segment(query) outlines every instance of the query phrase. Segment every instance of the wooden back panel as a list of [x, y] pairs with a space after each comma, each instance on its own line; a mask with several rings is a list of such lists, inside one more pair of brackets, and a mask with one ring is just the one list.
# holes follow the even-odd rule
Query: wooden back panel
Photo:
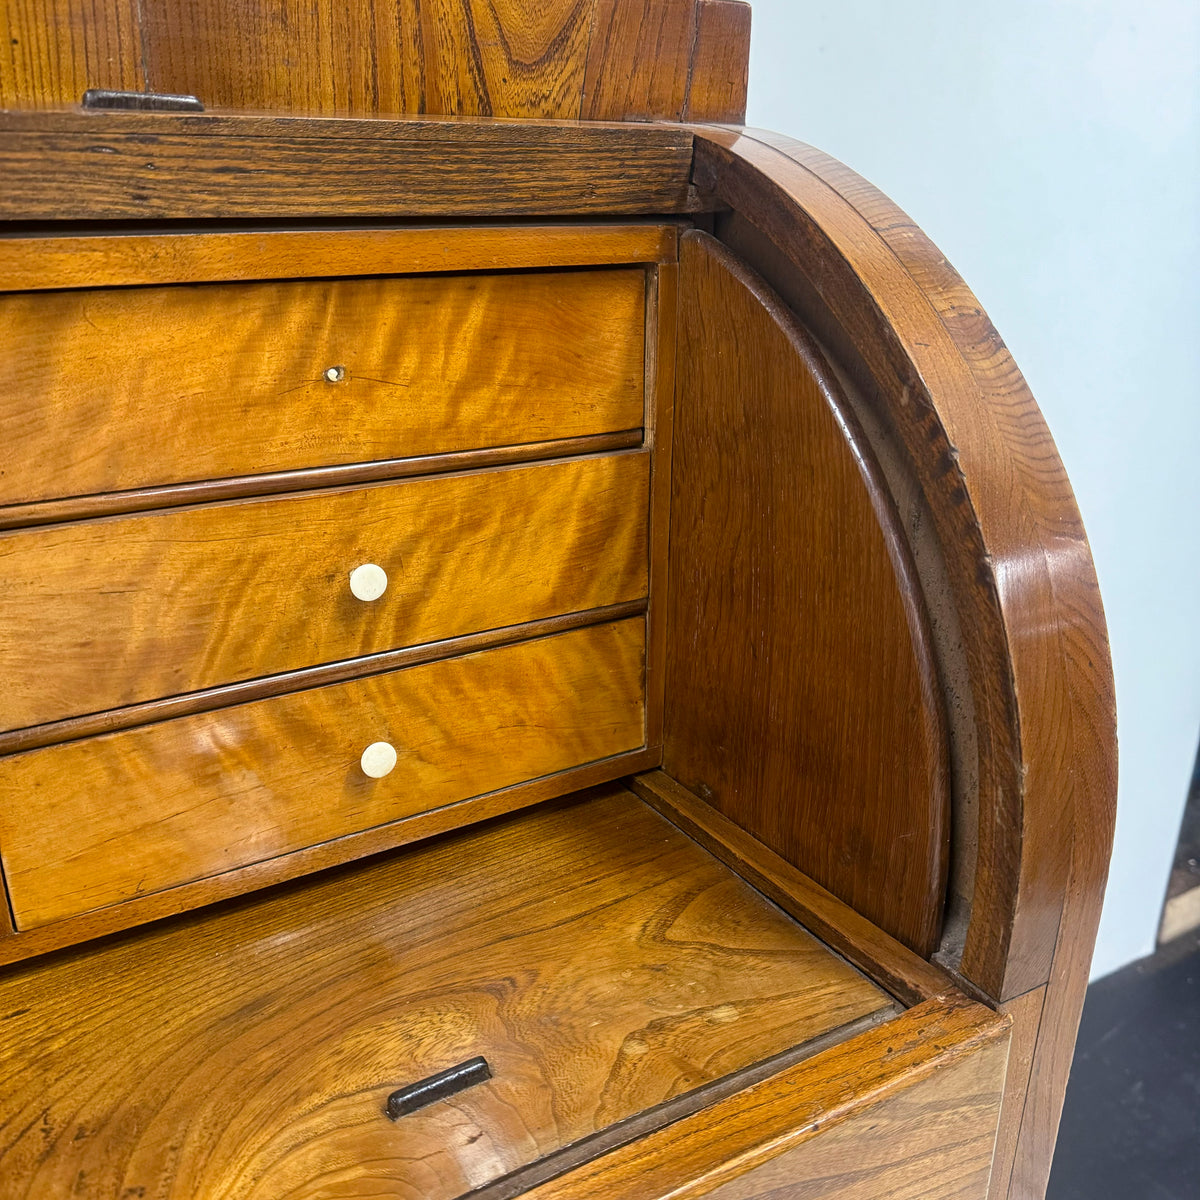
[[921, 596], [887, 489], [821, 352], [769, 290], [706, 233], [690, 232], [681, 239], [681, 298], [674, 449], [665, 770], [896, 938], [928, 956], [937, 945], [945, 892], [949, 807], [944, 717]]
[[85, 88], [195, 94], [210, 108], [309, 115], [439, 115], [604, 120], [741, 120], [745, 110], [750, 8], [736, 0], [436, 0], [348, 0], [343, 4], [314, 4], [298, 0], [191, 0], [186, 4], [142, 4], [135, 0], [2, 0], [0, 22], [6, 53], [0, 57], [0, 108], [61, 108], [77, 104]]

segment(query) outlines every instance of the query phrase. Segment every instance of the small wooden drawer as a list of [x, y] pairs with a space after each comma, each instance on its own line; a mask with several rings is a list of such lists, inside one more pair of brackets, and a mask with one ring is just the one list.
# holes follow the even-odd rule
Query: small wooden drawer
[[[896, 1013], [889, 997], [671, 824], [615, 787], [573, 803], [530, 811], [232, 908], [147, 927], [108, 946], [44, 960], [1, 980], [0, 1099], [0, 1172], [7, 1200], [145, 1196], [165, 1200], [379, 1197], [449, 1200], [561, 1151], [585, 1161], [781, 1069]], [[392, 1121], [383, 1113], [389, 1093], [477, 1056], [486, 1057], [493, 1077]], [[594, 1197], [626, 1194], [598, 1189], [575, 1193]], [[853, 1098], [853, 1076], [838, 1097]]]
[[634, 429], [644, 424], [645, 281], [640, 269], [584, 272], [317, 280], [16, 294], [0, 297], [6, 367], [0, 389], [5, 435], [0, 447], [0, 505], [208, 479], [381, 460]]
[[[643, 598], [647, 595], [649, 455], [640, 451], [268, 499], [249, 500], [0, 534], [0, 660], [3, 664], [0, 727], [11, 729], [445, 638]], [[386, 578], [386, 589], [376, 599], [357, 599], [351, 574], [362, 566], [378, 567]]]
[[[637, 748], [644, 743], [645, 622], [638, 617], [384, 674], [16, 755], [0, 761], [0, 850], [18, 928], [25, 929], [259, 861]], [[395, 748], [395, 766], [381, 779], [365, 775], [360, 755], [378, 742]]]

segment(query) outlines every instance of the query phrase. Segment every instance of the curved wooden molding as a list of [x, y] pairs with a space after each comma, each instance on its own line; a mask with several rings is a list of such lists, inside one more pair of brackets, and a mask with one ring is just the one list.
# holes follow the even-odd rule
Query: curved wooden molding
[[[1010, 1078], [1004, 1123], [1019, 1125], [1011, 1196], [1043, 1194], [1099, 914], [1111, 845], [1116, 780], [1114, 702], [1104, 618], [1087, 540], [1067, 478], [1047, 428], [1022, 376], [977, 301], [938, 251], [898, 208], [847, 168], [807, 146], [772, 134], [722, 129], [697, 129], [694, 181], [756, 229], [770, 244], [774, 270], [792, 276], [789, 299], [877, 407], [928, 501], [965, 644], [978, 745], [978, 844], [972, 903], [959, 968], [966, 980], [1035, 1021], [1027, 1097], [1021, 1079]], [[1014, 1002], [1044, 986], [1043, 1003]]]
[[873, 457], [822, 354], [775, 296], [711, 236], [694, 230], [681, 237], [679, 350], [674, 437], [665, 770], [891, 935], [927, 956], [936, 948], [945, 894], [949, 811], [945, 723], [922, 597], [894, 508]]

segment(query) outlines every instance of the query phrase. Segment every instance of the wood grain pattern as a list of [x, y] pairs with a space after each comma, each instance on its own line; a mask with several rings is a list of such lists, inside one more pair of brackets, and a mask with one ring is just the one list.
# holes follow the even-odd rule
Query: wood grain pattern
[[[758, 1194], [797, 1200], [828, 1196], [841, 1199], [892, 1196], [888, 1191], [837, 1191], [854, 1185], [855, 1164], [874, 1172], [877, 1186], [905, 1170], [903, 1143], [875, 1141], [871, 1132], [876, 1122], [900, 1131], [915, 1117], [935, 1123], [941, 1132], [957, 1124], [958, 1140], [940, 1151], [921, 1138], [912, 1147], [909, 1184], [918, 1189], [898, 1192], [900, 1197], [975, 1200], [983, 1191], [937, 1192], [940, 1181], [957, 1178], [973, 1185], [987, 1165], [1008, 1040], [1008, 1023], [980, 1005], [931, 1001], [683, 1120], [524, 1194], [533, 1200], [691, 1200], [740, 1179], [791, 1152], [802, 1187]], [[826, 1139], [837, 1143], [835, 1174], [819, 1178]]]
[[689, 231], [681, 240], [680, 370], [674, 448], [665, 770], [888, 933], [925, 955], [935, 948], [946, 890], [948, 795], [944, 718], [924, 613], [901, 531], [870, 455], [818, 350], [771, 295], [707, 234]]
[[697, 13], [713, 7], [712, 0], [547, 0], [533, 6], [514, 0], [356, 0], [340, 5], [313, 5], [294, 0], [196, 0], [170, 5], [135, 5], [126, 0], [9, 0], [0, 10], [0, 31], [12, 49], [0, 62], [0, 107], [53, 109], [75, 105], [87, 86], [197, 94], [209, 107], [327, 116], [443, 115], [612, 120], [681, 119], [689, 105], [692, 119], [721, 120], [726, 108], [706, 101], [739, 80], [744, 108], [748, 39], [737, 38], [723, 56], [742, 59], [708, 83], [712, 62], [695, 47]]
[[739, 124], [745, 120], [751, 23], [751, 6], [739, 0], [701, 0], [698, 6], [696, 38], [685, 116], [686, 120]]
[[1032, 1126], [1023, 1130], [1025, 1112], [1035, 1060], [1046, 988], [1042, 987], [1006, 1002], [1000, 1009], [1013, 1021], [1011, 1046], [999, 1127], [997, 1133], [992, 1178], [992, 1197], [1003, 1198], [1008, 1196], [1019, 1149], [1024, 1163], [1044, 1157], [1047, 1162], [1052, 1159], [1057, 1130], [1057, 1116], [1050, 1127]]
[[6, 184], [0, 195], [0, 220], [319, 219], [484, 217], [492, 221], [521, 216], [550, 217], [569, 215], [638, 216], [691, 212], [698, 204], [690, 178], [693, 136], [681, 127], [663, 124], [614, 125], [503, 121], [492, 122], [144, 114], [0, 113], [0, 169]]
[[[216, 874], [639, 747], [644, 743], [645, 624], [633, 619], [258, 702], [8, 757], [0, 763], [0, 848], [17, 928], [29, 928], [208, 875]], [[395, 769], [383, 779], [369, 779], [358, 766], [362, 750], [378, 740], [391, 743], [400, 755]]]
[[[0, 1011], [7, 1016], [0, 1066], [9, 1084], [0, 1095], [1, 1169], [7, 1200], [71, 1194], [105, 1200], [124, 1195], [277, 1197], [390, 1196], [445, 1200], [605, 1126], [837, 1027], [852, 1017], [887, 1008], [882, 994], [675, 829], [624, 792], [609, 790], [578, 803], [534, 812], [238, 907], [154, 927], [108, 945], [22, 968], [0, 981]], [[491, 1062], [494, 1080], [392, 1124], [380, 1112], [388, 1091], [479, 1053]]]
[[16, 529], [234, 499], [488, 469], [519, 464], [639, 448], [644, 445], [644, 430], [635, 429], [622, 432], [449, 453], [300, 470], [257, 474], [0, 506], [0, 530]]
[[714, 1200], [895, 1200], [986, 1200], [1007, 1048], [999, 1039], [977, 1053], [950, 1064], [910, 1088], [735, 1179], [703, 1194]]
[[968, 979], [998, 1000], [1011, 1000], [1048, 982], [1009, 1195], [1016, 1200], [1043, 1194], [1098, 919], [1111, 844], [1116, 774], [1113, 695], [1104, 619], [1086, 536], [1065, 474], [1041, 415], [1001, 339], [964, 283], [907, 216], [856, 175], [810, 147], [771, 135], [698, 130], [697, 181], [761, 232], [772, 248], [758, 260], [874, 402], [930, 506], [968, 661], [972, 729], [977, 738], [979, 843], [965, 947], [950, 954]]
[[[644, 422], [645, 281], [642, 270], [323, 280], [15, 294], [0, 297], [0, 314], [13, 366], [0, 390], [6, 434], [0, 453], [0, 501], [14, 503], [188, 481], [461, 451], [510, 443], [576, 437], [641, 427]], [[337, 263], [313, 263], [314, 272], [335, 272]], [[344, 372], [337, 383], [324, 378], [333, 366]]]
[[910, 1007], [928, 1000], [963, 996], [950, 972], [924, 959], [880, 929], [684, 787], [660, 769], [628, 780], [631, 790], [777, 904], [828, 945]]
[[56, 108], [78, 103], [85, 89], [92, 87], [116, 90], [142, 90], [144, 78], [142, 71], [137, 0], [5, 0], [0, 6], [0, 108]]
[[[588, 50], [581, 117], [588, 120], [613, 119], [620, 121], [653, 119], [678, 120], [686, 105], [688, 80], [695, 41], [697, 3], [686, 0], [595, 0], [592, 36]], [[653, 46], [653, 50], [622, 69], [627, 46]]]
[[[0, 644], [5, 684], [0, 725], [15, 728], [483, 630], [643, 598], [647, 595], [649, 455], [638, 452], [215, 505], [0, 534], [0, 560], [7, 583], [0, 597]], [[349, 588], [349, 573], [362, 563], [377, 563], [388, 575], [387, 591], [373, 603], [356, 600]]]
[[0, 755], [16, 753], [276, 696], [378, 674], [589, 626], [648, 614], [649, 600], [645, 599], [560, 615], [360, 657], [243, 681], [218, 687], [0, 733]]
[[137, 232], [62, 236], [26, 234], [0, 238], [0, 291], [139, 286], [240, 280], [309, 278], [318, 264], [322, 275], [350, 276], [603, 266], [676, 260], [678, 225], [630, 221], [609, 223], [539, 223], [512, 225], [422, 226], [391, 228], [213, 231], [172, 234]]
[[299, 850], [277, 858], [264, 860], [228, 873], [197, 880], [26, 931], [13, 932], [8, 912], [0, 925], [0, 965], [19, 962], [145, 924], [262, 889], [298, 880], [305, 876], [456, 831], [652, 768], [662, 755], [645, 747], [554, 774], [528, 781], [390, 823]]
[[148, 7], [143, 21], [147, 77], [158, 90], [196, 94], [213, 108], [335, 116], [433, 114], [577, 119], [592, 5], [574, 0], [540, 0], [535, 6], [503, 0], [357, 0], [341, 5], [315, 5], [296, 0], [191, 0], [186, 4]]

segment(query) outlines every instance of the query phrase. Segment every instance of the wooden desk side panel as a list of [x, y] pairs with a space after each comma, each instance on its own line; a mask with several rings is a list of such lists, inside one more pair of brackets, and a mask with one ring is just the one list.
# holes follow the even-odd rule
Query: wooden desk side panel
[[[950, 1064], [898, 1094], [732, 1180], [702, 1194], [712, 1200], [921, 1200], [986, 1200], [1003, 1082], [1006, 1045], [999, 1039], [980, 1051]], [[700, 1192], [683, 1192], [679, 1200]]]
[[937, 945], [945, 889], [949, 800], [944, 715], [921, 599], [888, 495], [820, 353], [767, 288], [711, 237], [696, 231], [681, 238], [680, 347], [674, 442], [665, 771], [883, 929], [925, 955]]
[[1037, 1019], [1037, 1032], [1020, 1034], [1032, 1070], [1016, 1072], [1003, 1120], [1013, 1165], [1008, 1196], [1024, 1200], [1044, 1193], [1111, 853], [1116, 787], [1115, 710], [1104, 616], [1086, 536], [1063, 466], [1027, 385], [977, 300], [941, 254], [902, 211], [853, 172], [813, 148], [767, 132], [697, 129], [696, 182], [753, 229], [765, 248], [753, 258], [870, 399], [928, 504], [965, 647], [977, 765], [978, 845], [965, 939], [946, 946], [946, 961], [997, 1001], [1010, 1002], [1017, 1021]]
[[1009, 1022], [975, 1003], [931, 1001], [645, 1138], [525, 1193], [526, 1200], [692, 1200], [715, 1195], [727, 1200], [933, 1200], [985, 1200], [1008, 1046]]

